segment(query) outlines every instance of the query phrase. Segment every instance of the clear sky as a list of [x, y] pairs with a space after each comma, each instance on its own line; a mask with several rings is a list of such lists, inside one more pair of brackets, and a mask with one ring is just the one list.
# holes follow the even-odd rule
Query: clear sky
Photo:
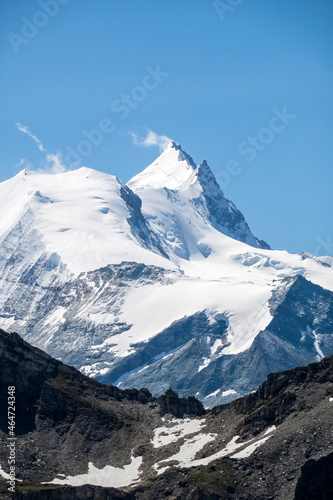
[[206, 158], [226, 194], [244, 214], [254, 234], [276, 248], [291, 251], [333, 255], [333, 169], [332, 108], [333, 1], [328, 0], [97, 0], [0, 0], [2, 77], [0, 81], [1, 103], [1, 129], [0, 182], [10, 177], [26, 166], [32, 169], [85, 165], [115, 175], [125, 182], [155, 159], [165, 136], [181, 144], [197, 163]]

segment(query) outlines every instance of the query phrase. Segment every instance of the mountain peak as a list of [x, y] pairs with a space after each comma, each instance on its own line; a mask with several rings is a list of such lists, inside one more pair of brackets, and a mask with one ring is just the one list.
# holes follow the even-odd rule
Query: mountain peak
[[158, 188], [156, 189], [167, 188], [173, 190], [181, 189], [183, 185], [188, 184], [189, 179], [194, 176], [197, 167], [192, 158], [192, 157], [183, 150], [180, 145], [173, 141], [171, 141], [167, 147], [155, 161], [139, 174], [132, 178], [128, 184], [131, 189]]
[[19, 175], [24, 176], [32, 175], [36, 174], [36, 172], [30, 169], [26, 168], [22, 170], [19, 174]]
[[175, 142], [176, 141], [171, 141], [168, 146], [168, 148], [173, 149], [178, 152], [178, 160], [181, 161], [185, 161], [195, 169], [196, 167], [196, 165], [192, 157], [182, 149], [181, 145]]

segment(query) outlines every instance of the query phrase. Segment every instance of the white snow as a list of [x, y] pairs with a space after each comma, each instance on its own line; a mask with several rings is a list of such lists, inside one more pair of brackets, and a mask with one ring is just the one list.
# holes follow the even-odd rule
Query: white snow
[[139, 469], [142, 463], [142, 457], [135, 457], [131, 456], [131, 463], [120, 468], [107, 465], [102, 469], [96, 468], [91, 461], [88, 465], [88, 473], [74, 476], [68, 476], [64, 479], [56, 478], [51, 481], [50, 484], [61, 484], [73, 486], [80, 486], [86, 484], [98, 486], [119, 488], [131, 485], [139, 480]]
[[0, 465], [0, 476], [5, 479], [11, 479], [11, 476], [3, 470], [1, 464]]
[[198, 368], [198, 372], [199, 372], [206, 367], [207, 367], [210, 362], [210, 358], [203, 358], [203, 362]]
[[147, 365], [142, 365], [130, 371], [124, 373], [115, 381], [113, 385], [118, 386], [128, 377], [134, 374], [134, 373], [138, 373], [142, 371], [146, 368]]
[[[177, 467], [190, 467], [203, 465], [207, 465], [213, 461], [230, 455], [233, 458], [247, 458], [259, 447], [269, 439], [273, 434], [276, 428], [274, 425], [265, 430], [260, 438], [253, 438], [245, 442], [237, 442], [240, 436], [236, 435], [228, 442], [224, 448], [213, 454], [203, 458], [195, 459], [196, 454], [208, 443], [212, 441], [216, 438], [217, 434], [205, 434], [201, 433], [186, 440], [180, 448], [179, 452], [166, 459], [160, 461], [155, 464], [154, 467], [158, 474], [162, 473], [169, 467], [168, 463], [175, 461], [178, 462]], [[234, 452], [241, 447], [243, 449], [237, 453]]]
[[204, 399], [205, 399], [209, 398], [214, 397], [219, 393], [221, 392], [221, 397], [226, 397], [230, 395], [237, 394], [237, 393], [235, 390], [231, 389], [229, 389], [225, 391], [221, 391], [221, 389], [217, 389], [217, 390], [207, 395]]
[[[173, 322], [206, 309], [210, 314], [217, 315], [221, 310], [221, 303], [228, 317], [229, 323], [228, 338], [230, 345], [224, 348], [222, 353], [234, 354], [243, 350], [250, 346], [257, 333], [270, 321], [271, 316], [267, 306], [264, 310], [266, 314], [260, 316], [257, 324], [256, 321], [258, 304], [268, 300], [271, 295], [271, 289], [261, 283], [251, 283], [227, 280], [201, 280], [184, 277], [172, 284], [164, 286], [157, 284], [143, 286], [132, 290], [126, 297], [122, 306], [121, 321], [133, 326], [124, 334], [115, 335], [110, 338], [110, 343], [117, 344], [109, 349], [119, 357], [126, 356], [133, 348], [133, 343], [146, 341], [169, 326]], [[109, 341], [105, 341], [99, 348], [107, 345]], [[209, 358], [201, 368], [209, 364]], [[247, 327], [248, 323], [252, 324], [252, 328]], [[260, 306], [260, 314], [264, 308]]]
[[49, 325], [48, 326], [64, 322], [65, 321], [64, 316], [64, 315], [67, 309], [64, 307], [58, 307], [58, 308], [54, 310], [52, 314], [48, 316], [45, 322], [45, 325]]
[[89, 317], [91, 321], [98, 325], [103, 324], [111, 324], [116, 321], [116, 317], [114, 314], [105, 312], [101, 312], [97, 312], [93, 313], [91, 312], [89, 313]]
[[307, 324], [306, 329], [308, 334], [312, 334], [314, 338], [314, 346], [318, 354], [317, 356], [317, 360], [319, 361], [325, 357], [325, 356], [320, 347], [319, 342], [319, 337], [315, 330], [312, 330]]
[[174, 149], [172, 141], [162, 154], [150, 165], [144, 170], [129, 181], [128, 186], [132, 189], [138, 189], [157, 188], [161, 189], [166, 188], [174, 190], [181, 189], [186, 183], [186, 185], [193, 179], [196, 166], [190, 164], [190, 162], [185, 159], [179, 159], [179, 150]]
[[222, 392], [222, 396], [225, 397], [233, 394], [237, 394], [237, 392], [235, 390], [231, 389], [227, 390]]
[[220, 339], [216, 339], [216, 340], [213, 345], [212, 347], [211, 345], [211, 355], [213, 356], [216, 352], [218, 349], [218, 348], [222, 346], [222, 340]]
[[[155, 470], [160, 474], [164, 472], [169, 467], [168, 463], [175, 461], [178, 462], [177, 467], [192, 467], [196, 466], [207, 465], [213, 461], [230, 455], [233, 458], [244, 458], [250, 456], [253, 451], [271, 437], [271, 435], [265, 437], [257, 441], [253, 442], [253, 439], [246, 442], [237, 443], [239, 436], [237, 435], [232, 438], [226, 446], [217, 452], [204, 458], [195, 459], [195, 455], [208, 443], [212, 441], [216, 438], [217, 434], [199, 434], [184, 442], [179, 451], [179, 452], [159, 462], [154, 465]], [[235, 450], [245, 446], [245, 449], [238, 454], [234, 454]], [[240, 455], [244, 452], [244, 457]]]
[[110, 370], [110, 368], [106, 367], [104, 368], [100, 370], [99, 369], [99, 374], [103, 375], [109, 372]]
[[213, 461], [222, 458], [231, 454], [237, 449], [246, 444], [248, 443], [246, 442], [240, 443], [236, 443], [240, 436], [236, 435], [229, 442], [226, 446], [226, 447], [222, 449], [214, 454], [207, 457], [201, 459], [193, 460], [191, 464], [193, 466], [207, 465]]
[[325, 356], [319, 345], [319, 338], [318, 334], [314, 331], [313, 330], [313, 334], [315, 338], [315, 343], [314, 341], [315, 348], [318, 354], [318, 360], [320, 360], [324, 358]]
[[[8, 480], [12, 479], [10, 475], [11, 474], [6, 473], [2, 468], [1, 463], [0, 465], [0, 477], [2, 477], [4, 479], [10, 479]], [[23, 482], [22, 481], [24, 480], [20, 479], [19, 479], [15, 477], [15, 481]]]
[[271, 436], [272, 435], [269, 435], [251, 444], [244, 449], [237, 453], [233, 455], [232, 454], [232, 458], [241, 459], [247, 458], [259, 447], [268, 440]]
[[[125, 201], [120, 197], [120, 191], [123, 185], [116, 177], [84, 167], [79, 169], [56, 175], [32, 173], [28, 175], [22, 172], [0, 185], [0, 241], [20, 219], [24, 213], [28, 214], [28, 219], [33, 229], [41, 235], [45, 252], [58, 254], [71, 271], [77, 275], [81, 272], [100, 268], [109, 264], [125, 261], [134, 261], [158, 265], [168, 268], [172, 266], [162, 257], [143, 247], [132, 233], [127, 220], [130, 214]], [[32, 232], [30, 238], [36, 234]]]
[[220, 391], [222, 389], [217, 389], [217, 390], [209, 394], [205, 397], [205, 399], [207, 398], [216, 396]]
[[212, 441], [216, 438], [217, 434], [199, 434], [195, 436], [185, 441], [185, 442], [180, 448], [179, 452], [164, 460], [159, 462], [153, 467], [157, 470], [159, 474], [163, 473], [169, 466], [167, 465], [163, 467], [163, 464], [167, 464], [168, 462], [177, 461], [178, 463], [177, 467], [188, 467], [193, 465], [197, 465], [194, 459], [195, 455], [208, 443]]
[[276, 430], [276, 426], [274, 425], [272, 426], [271, 426], [267, 429], [266, 430], [263, 435], [266, 436], [266, 435], [270, 434]]
[[183, 437], [187, 435], [199, 432], [205, 424], [205, 419], [200, 420], [198, 419], [173, 419], [170, 427], [165, 426], [156, 428], [154, 432], [154, 437], [152, 441], [154, 447], [157, 448], [177, 441]]

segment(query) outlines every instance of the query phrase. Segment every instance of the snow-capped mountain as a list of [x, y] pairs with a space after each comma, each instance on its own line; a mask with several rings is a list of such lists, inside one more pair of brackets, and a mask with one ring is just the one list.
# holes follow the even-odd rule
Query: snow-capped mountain
[[206, 161], [198, 165], [173, 141], [156, 161], [125, 185], [115, 177], [86, 168], [55, 175], [39, 174], [26, 170], [0, 185], [0, 327], [17, 332], [31, 343], [100, 380], [125, 387], [147, 387], [157, 396], [170, 387], [183, 396], [195, 394], [208, 406], [226, 401], [256, 389], [269, 372], [286, 369], [311, 362], [333, 353], [333, 259], [273, 250], [253, 235], [242, 214], [220, 189]]
[[219, 232], [255, 247], [270, 248], [265, 242], [260, 242], [254, 237], [241, 213], [229, 199], [225, 197], [217, 183], [213, 174], [205, 160], [197, 167], [190, 156], [183, 151], [180, 146], [172, 142], [157, 160], [130, 181], [127, 185], [142, 198], [144, 212], [148, 217], [151, 225], [155, 233], [160, 235], [165, 244], [168, 251], [184, 259], [189, 259], [201, 254], [205, 257], [212, 252]]

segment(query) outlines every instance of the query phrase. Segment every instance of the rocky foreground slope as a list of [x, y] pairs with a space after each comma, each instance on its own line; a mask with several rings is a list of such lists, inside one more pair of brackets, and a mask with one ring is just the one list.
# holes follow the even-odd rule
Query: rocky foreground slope
[[[156, 399], [145, 389], [123, 391], [88, 378], [28, 344], [17, 335], [0, 331], [1, 414], [0, 421], [0, 497], [30, 500], [59, 499], [129, 499], [146, 500], [165, 498], [176, 500], [263, 499], [293, 500], [330, 499], [333, 493], [332, 459], [333, 455], [333, 357], [296, 369], [270, 375], [256, 392], [227, 404], [206, 411], [196, 398], [181, 399], [171, 391]], [[16, 493], [8, 495], [8, 437], [7, 402], [8, 386], [16, 386]]]

